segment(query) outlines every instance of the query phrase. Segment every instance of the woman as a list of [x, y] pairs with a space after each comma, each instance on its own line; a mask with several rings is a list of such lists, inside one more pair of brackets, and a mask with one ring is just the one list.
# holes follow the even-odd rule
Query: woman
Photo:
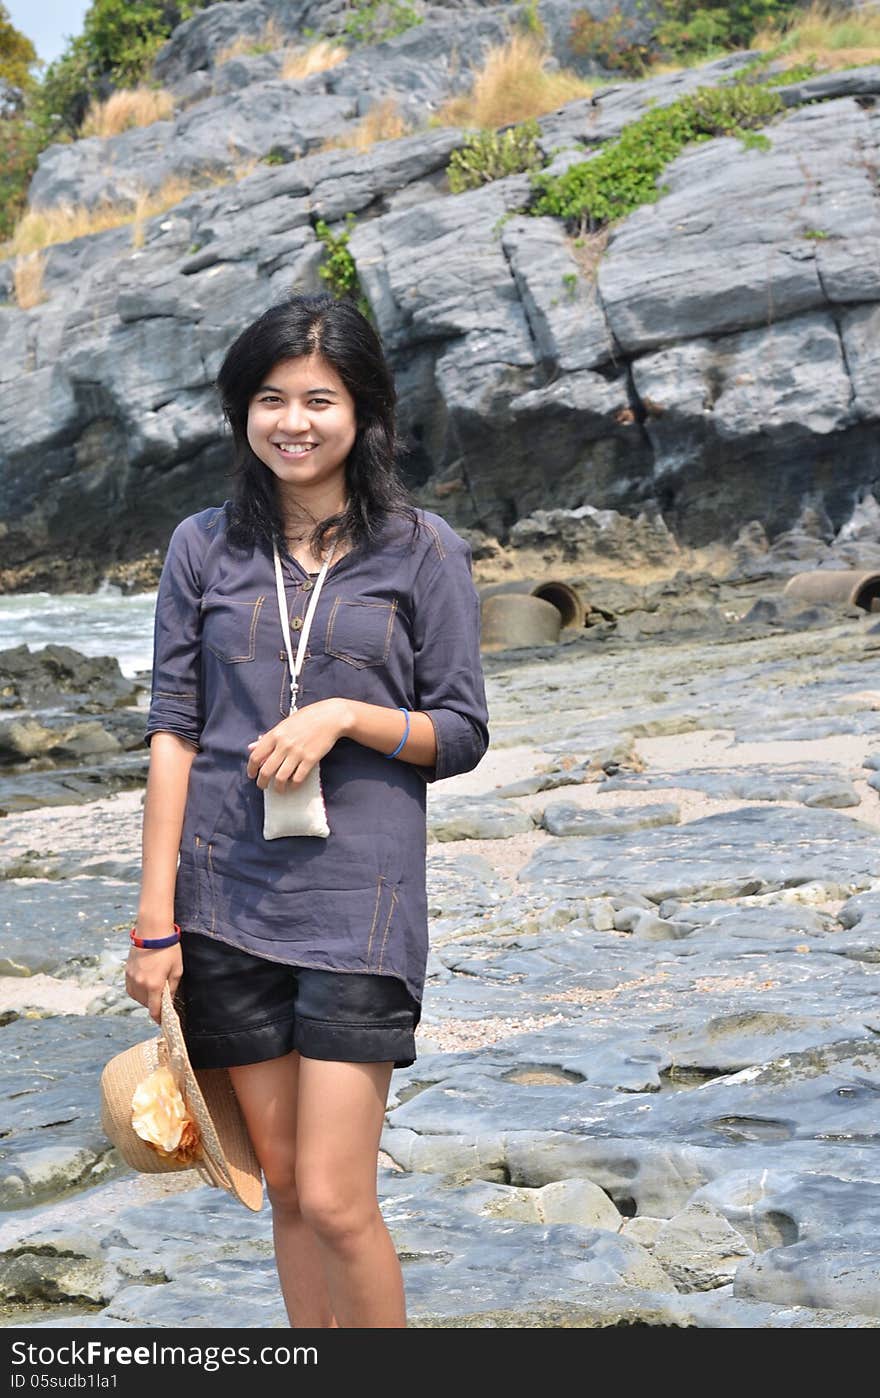
[[[280, 1281], [291, 1325], [299, 1327], [403, 1327], [406, 1321], [401, 1268], [376, 1199], [377, 1156], [391, 1072], [413, 1063], [427, 956], [425, 784], [476, 767], [489, 743], [479, 644], [479, 600], [471, 575], [469, 546], [436, 514], [413, 507], [396, 473], [395, 388], [376, 333], [352, 303], [325, 295], [296, 297], [270, 309], [236, 339], [221, 365], [217, 383], [235, 445], [234, 498], [185, 518], [172, 533], [156, 604], [151, 707], [144, 737], [152, 750], [144, 811], [142, 884], [136, 928], [139, 939], [164, 941], [180, 927], [180, 941], [158, 949], [131, 949], [127, 989], [158, 1020], [162, 986], [180, 986], [192, 1066], [228, 1068], [265, 1177]], [[330, 836], [263, 838], [264, 789], [299, 784], [319, 762]], [[280, 554], [294, 648], [319, 568], [332, 547], [299, 678], [296, 711], [290, 710], [290, 676], [276, 593], [273, 540]]]

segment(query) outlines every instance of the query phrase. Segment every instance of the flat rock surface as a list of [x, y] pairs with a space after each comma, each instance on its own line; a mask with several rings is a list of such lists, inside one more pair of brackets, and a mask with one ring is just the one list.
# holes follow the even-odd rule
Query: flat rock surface
[[[485, 662], [493, 743], [482, 764], [431, 794], [433, 810], [472, 816], [474, 833], [432, 844], [427, 864], [431, 946], [416, 1064], [393, 1074], [379, 1159], [379, 1200], [403, 1265], [411, 1326], [589, 1328], [619, 1321], [714, 1328], [875, 1328], [880, 1322], [878, 1126], [880, 926], [880, 797], [868, 782], [877, 745], [878, 694], [870, 686], [869, 619], [854, 616], [798, 631], [605, 641], [599, 653], [572, 645], [551, 656], [495, 656]], [[168, 1178], [132, 1175], [100, 1135], [96, 1077], [109, 1055], [154, 1031], [124, 991], [125, 932], [136, 908], [141, 795], [126, 791], [83, 806], [23, 811], [3, 819], [4, 862], [45, 862], [41, 877], [0, 879], [5, 964], [0, 979], [0, 1090], [6, 1134], [0, 1141], [0, 1299], [8, 1325], [77, 1327], [284, 1325], [273, 1267], [269, 1210], [253, 1216], [191, 1172]], [[802, 799], [831, 777], [853, 791], [858, 804], [833, 810]], [[497, 807], [518, 813], [531, 828], [502, 836], [477, 824]], [[581, 833], [556, 835], [535, 822], [560, 802]]]

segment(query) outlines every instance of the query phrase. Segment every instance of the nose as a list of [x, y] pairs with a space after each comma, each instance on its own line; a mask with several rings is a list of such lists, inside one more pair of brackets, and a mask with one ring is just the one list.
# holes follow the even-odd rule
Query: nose
[[297, 399], [291, 399], [280, 412], [279, 427], [291, 435], [301, 434], [308, 431], [310, 426], [309, 418], [302, 405]]

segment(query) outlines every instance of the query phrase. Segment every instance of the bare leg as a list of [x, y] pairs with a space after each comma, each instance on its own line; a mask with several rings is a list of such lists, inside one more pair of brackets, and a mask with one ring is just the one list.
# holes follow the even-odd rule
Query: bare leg
[[301, 1213], [313, 1231], [322, 1257], [329, 1295], [340, 1327], [406, 1328], [404, 1287], [399, 1260], [378, 1205], [376, 1182], [378, 1150], [393, 1063], [350, 1063], [316, 1060], [300, 1056], [297, 1113], [296, 1185]]
[[282, 1293], [291, 1326], [302, 1328], [332, 1328], [336, 1326], [324, 1271], [323, 1251], [299, 1209], [295, 1179], [297, 1098], [300, 1055], [295, 1050], [284, 1057], [228, 1070], [263, 1172], [272, 1209], [273, 1235], [276, 1262]]

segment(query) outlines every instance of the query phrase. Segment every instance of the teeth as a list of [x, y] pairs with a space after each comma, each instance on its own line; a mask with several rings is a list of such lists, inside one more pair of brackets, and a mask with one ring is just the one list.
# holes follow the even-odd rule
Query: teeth
[[297, 455], [303, 455], [313, 449], [313, 445], [303, 446], [298, 446], [287, 444], [277, 444], [280, 450], [286, 454]]

